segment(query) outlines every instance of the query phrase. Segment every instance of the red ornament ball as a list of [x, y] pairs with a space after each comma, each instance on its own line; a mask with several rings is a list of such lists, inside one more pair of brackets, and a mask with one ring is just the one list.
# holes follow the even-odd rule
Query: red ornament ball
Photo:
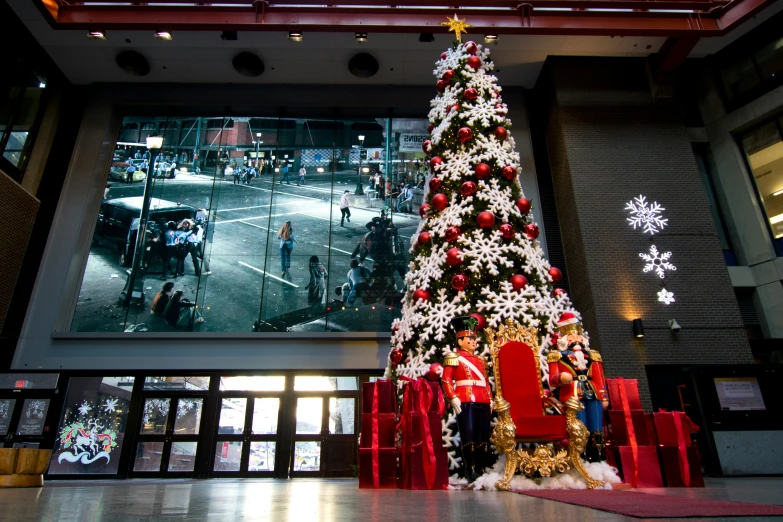
[[529, 224], [525, 225], [524, 230], [525, 234], [532, 240], [536, 239], [539, 235], [540, 231], [538, 226], [534, 224]]
[[395, 366], [402, 362], [404, 355], [403, 351], [399, 349], [395, 349], [390, 352], [389, 358], [391, 363]]
[[503, 223], [499, 228], [500, 233], [504, 239], [511, 239], [514, 237], [515, 233], [514, 229], [512, 225], [508, 223]]
[[484, 316], [482, 314], [478, 313], [473, 313], [469, 315], [474, 318], [478, 321], [478, 324], [476, 328], [477, 331], [482, 331], [486, 326], [486, 320]]
[[445, 240], [450, 243], [454, 242], [458, 238], [461, 233], [460, 228], [456, 226], [452, 226], [447, 228], [444, 235]]
[[478, 98], [478, 91], [474, 88], [469, 88], [464, 91], [464, 96], [466, 100], [472, 101]]
[[442, 185], [442, 181], [441, 179], [437, 177], [432, 177], [429, 182], [429, 189], [435, 192], [439, 190]]
[[503, 114], [507, 113], [507, 108], [502, 104], [496, 104], [495, 107], [497, 113], [499, 114]]
[[519, 291], [523, 289], [527, 286], [528, 282], [527, 278], [521, 274], [515, 274], [510, 278], [510, 282], [515, 291]]
[[418, 237], [417, 244], [420, 246], [429, 243], [431, 240], [431, 236], [430, 232], [425, 231], [420, 233]]
[[483, 211], [479, 213], [476, 219], [478, 225], [482, 228], [490, 228], [494, 225], [495, 221], [495, 217], [493, 213], [488, 211]]
[[506, 128], [502, 126], [499, 126], [495, 129], [494, 134], [498, 139], [502, 141], [508, 138], [508, 132]]
[[458, 274], [453, 277], [451, 281], [451, 285], [453, 289], [459, 291], [463, 291], [467, 287], [469, 283], [469, 279], [467, 275], [463, 274]]
[[447, 83], [442, 80], [438, 80], [436, 83], [436, 88], [439, 92], [443, 92], [445, 89], [447, 85]]
[[443, 366], [439, 363], [435, 362], [430, 365], [427, 371], [424, 376], [428, 381], [437, 382], [441, 381], [441, 375], [443, 370]]
[[458, 138], [461, 143], [465, 143], [473, 138], [473, 131], [468, 127], [463, 127], [458, 130]]
[[448, 83], [452, 80], [454, 75], [454, 71], [450, 69], [448, 69], [442, 74], [441, 78], [444, 82]]
[[555, 267], [551, 267], [548, 272], [554, 283], [558, 283], [562, 278], [562, 274], [561, 270]]
[[447, 113], [449, 113], [453, 110], [456, 112], [460, 110], [461, 107], [459, 103], [457, 103], [447, 109]]
[[435, 156], [430, 159], [430, 167], [433, 168], [443, 163], [443, 159], [439, 156]]
[[507, 166], [502, 169], [502, 174], [504, 178], [510, 181], [514, 180], [517, 176], [517, 170], [515, 167], [511, 166]]
[[558, 298], [566, 294], [566, 292], [564, 289], [560, 288], [556, 288], [553, 292], [553, 295]]
[[447, 57], [447, 52], [444, 52], [440, 55], [441, 59], [446, 59]]
[[472, 55], [476, 55], [476, 54], [478, 50], [477, 44], [473, 41], [469, 41], [464, 44], [465, 51], [469, 54]]
[[446, 195], [441, 193], [433, 195], [432, 202], [433, 208], [438, 211], [441, 211], [447, 207], [449, 203], [449, 201]]
[[419, 209], [419, 213], [421, 218], [425, 218], [430, 209], [430, 205], [426, 203], [423, 203]]
[[414, 291], [413, 295], [413, 299], [416, 301], [429, 301], [431, 298], [431, 294], [428, 290], [424, 289], [418, 289]]
[[463, 197], [467, 197], [471, 196], [477, 192], [477, 186], [475, 182], [471, 181], [467, 181], [462, 184], [461, 189], [461, 194]]
[[522, 197], [524, 198], [520, 198], [516, 201], [516, 205], [521, 214], [525, 215], [530, 211], [532, 203], [529, 199]]
[[462, 262], [462, 251], [458, 248], [455, 247], [448, 250], [446, 254], [446, 262], [451, 266], [459, 266]]
[[433, 124], [429, 124], [427, 129], [428, 133], [432, 133], [433, 129], [434, 131], [434, 126]]
[[429, 140], [425, 140], [422, 145], [422, 151], [426, 154], [428, 154], [431, 150], [431, 141]]
[[480, 58], [476, 56], [471, 56], [466, 61], [467, 65], [474, 69], [479, 69], [477, 68], [481, 67], [482, 62]]
[[491, 170], [489, 166], [485, 163], [480, 163], [475, 167], [474, 171], [478, 179], [483, 179], [487, 177], [491, 174]]

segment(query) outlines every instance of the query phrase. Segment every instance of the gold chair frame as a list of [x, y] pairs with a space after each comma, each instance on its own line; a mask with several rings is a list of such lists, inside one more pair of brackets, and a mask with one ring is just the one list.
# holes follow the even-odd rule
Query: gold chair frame
[[[538, 472], [542, 478], [558, 473], [563, 473], [572, 468], [576, 470], [586, 483], [589, 489], [594, 489], [605, 485], [602, 481], [590, 477], [585, 468], [581, 456], [589, 439], [589, 433], [583, 422], [576, 417], [576, 413], [584, 407], [580, 404], [562, 404], [553, 399], [547, 399], [558, 412], [565, 408], [567, 437], [569, 442], [568, 448], [562, 448], [559, 443], [540, 443], [534, 448], [517, 448], [516, 428], [510, 414], [511, 404], [503, 398], [502, 385], [500, 377], [499, 354], [504, 344], [514, 341], [522, 342], [530, 346], [538, 364], [540, 354], [537, 329], [524, 327], [515, 321], [508, 319], [505, 324], [501, 324], [496, 330], [488, 327], [484, 329], [484, 336], [489, 348], [492, 360], [496, 391], [494, 402], [494, 409], [498, 415], [490, 440], [499, 454], [506, 456], [504, 477], [496, 483], [496, 489], [507, 491], [511, 489], [510, 482], [517, 469], [529, 477]], [[544, 401], [540, 364], [537, 368], [539, 386], [542, 401]]]

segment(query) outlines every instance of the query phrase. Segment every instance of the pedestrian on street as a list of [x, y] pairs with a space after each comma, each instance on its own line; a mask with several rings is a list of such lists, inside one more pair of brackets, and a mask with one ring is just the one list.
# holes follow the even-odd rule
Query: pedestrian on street
[[248, 169], [246, 175], [246, 181], [245, 181], [247, 185], [250, 185], [253, 177], [257, 176], [257, 172], [255, 168], [251, 165]]
[[309, 268], [310, 280], [306, 288], [308, 291], [308, 304], [312, 306], [312, 305], [324, 304], [325, 290], [325, 278], [329, 273], [316, 255], [310, 257]]
[[238, 168], [234, 168], [236, 169], [233, 169], [234, 183], [235, 185], [240, 183], [241, 172]]
[[350, 292], [345, 301], [347, 305], [352, 306], [357, 298], [362, 296], [362, 293], [368, 289], [369, 287], [367, 280], [371, 275], [369, 270], [365, 267], [361, 265], [358, 259], [354, 258], [350, 263], [351, 269], [347, 276], [350, 287]]
[[125, 182], [129, 184], [133, 182], [133, 180], [134, 174], [136, 170], [134, 165], [132, 164], [127, 167], [125, 174]]
[[283, 172], [283, 176], [281, 180], [280, 179], [280, 184], [284, 183], [282, 182], [284, 181], [288, 184], [290, 184], [289, 177], [289, 173], [288, 166], [286, 163], [282, 168]]
[[306, 170], [304, 166], [302, 166], [299, 171], [299, 178], [296, 184], [297, 186], [304, 185], [305, 185], [305, 182]]
[[197, 221], [201, 234], [200, 256], [202, 261], [202, 275], [210, 275], [211, 272], [208, 251], [208, 247], [212, 242], [214, 235], [214, 225], [210, 219], [210, 215], [206, 209], [202, 208], [197, 211], [196, 216]]
[[345, 190], [341, 198], [339, 205], [341, 213], [341, 227], [344, 227], [344, 221], [346, 218], [350, 224], [350, 215], [351, 217], [350, 207], [349, 190]]
[[201, 275], [199, 254], [200, 250], [200, 241], [197, 230], [195, 230], [194, 223], [191, 219], [184, 219], [177, 225], [180, 231], [180, 240], [184, 245], [184, 255], [178, 256], [178, 263], [181, 256], [181, 265], [178, 264], [178, 274], [184, 276], [184, 261], [189, 254], [193, 264], [194, 272], [197, 277]]
[[290, 263], [290, 259], [292, 251], [296, 242], [296, 240], [293, 234], [293, 230], [291, 221], [286, 221], [284, 225], [279, 229], [278, 234], [280, 241], [281, 264], [282, 272], [282, 276], [289, 275]]
[[[161, 278], [162, 280], [166, 280], [168, 271], [170, 273], [171, 263], [171, 258], [176, 257], [177, 243], [177, 224], [173, 221], [169, 221], [166, 225], [164, 246], [162, 250], [163, 272]], [[177, 277], [176, 266], [172, 276]]]
[[170, 301], [174, 286], [174, 282], [165, 282], [160, 292], [157, 293], [151, 305], [151, 312], [160, 317], [163, 317], [166, 307]]

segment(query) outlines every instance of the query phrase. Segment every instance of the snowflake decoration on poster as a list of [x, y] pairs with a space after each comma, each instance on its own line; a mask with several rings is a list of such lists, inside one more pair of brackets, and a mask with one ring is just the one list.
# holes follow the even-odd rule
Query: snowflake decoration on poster
[[78, 409], [81, 415], [88, 415], [88, 413], [93, 409], [87, 401], [83, 401], [83, 402]]
[[513, 199], [512, 191], [510, 187], [501, 187], [499, 181], [493, 178], [488, 185], [484, 180], [479, 180], [478, 185], [479, 190], [476, 195], [477, 199], [484, 201], [488, 203], [488, 210], [500, 218], [505, 223], [509, 222], [509, 217], [513, 214], [519, 214], [518, 209]]
[[471, 260], [468, 269], [474, 273], [479, 273], [483, 270], [487, 270], [492, 275], [499, 275], [498, 267], [502, 266], [510, 268], [513, 267], [513, 261], [509, 259], [508, 254], [513, 252], [518, 253], [519, 246], [509, 244], [503, 244], [495, 239], [501, 237], [499, 231], [495, 231], [495, 234], [485, 234], [483, 230], [477, 229], [469, 235], [460, 236], [458, 242], [463, 245], [462, 252], [462, 256], [463, 260]]
[[119, 399], [117, 398], [112, 397], [112, 398], [106, 400], [103, 408], [105, 412], [115, 412]]
[[674, 294], [664, 288], [657, 293], [658, 297], [658, 301], [664, 304], [668, 305], [675, 302]]
[[470, 310], [470, 304], [466, 302], [464, 292], [458, 292], [456, 296], [451, 300], [449, 300], [449, 290], [442, 288], [438, 290], [437, 297], [433, 298], [427, 305], [425, 309], [427, 313], [427, 323], [421, 334], [428, 338], [431, 336], [437, 341], [442, 341], [449, 329], [452, 318], [467, 314]]
[[677, 270], [675, 266], [669, 262], [672, 252], [659, 253], [655, 245], [651, 245], [649, 254], [641, 253], [639, 255], [646, 263], [646, 264], [643, 270], [644, 273], [655, 271], [662, 280], [665, 276], [665, 271], [669, 270], [673, 272]]
[[625, 210], [630, 211], [631, 217], [626, 219], [635, 230], [638, 227], [643, 228], [643, 233], [649, 233], [653, 235], [667, 226], [669, 220], [662, 217], [661, 212], [666, 209], [660, 205], [657, 201], [649, 205], [645, 196], [641, 195], [634, 198], [626, 204]]

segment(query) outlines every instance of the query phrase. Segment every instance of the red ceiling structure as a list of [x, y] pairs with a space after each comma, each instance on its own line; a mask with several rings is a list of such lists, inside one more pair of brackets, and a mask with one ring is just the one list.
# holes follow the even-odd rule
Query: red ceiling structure
[[454, 13], [474, 26], [470, 34], [535, 34], [684, 37], [695, 42], [700, 37], [721, 35], [770, 4], [773, 0], [465, 0], [458, 2], [439, 0], [212, 0], [205, 1], [149, 0], [138, 2], [123, 0], [77, 1], [67, 0], [34, 0], [55, 29], [107, 30], [111, 29], [281, 31], [445, 33], [447, 29], [439, 24]]

